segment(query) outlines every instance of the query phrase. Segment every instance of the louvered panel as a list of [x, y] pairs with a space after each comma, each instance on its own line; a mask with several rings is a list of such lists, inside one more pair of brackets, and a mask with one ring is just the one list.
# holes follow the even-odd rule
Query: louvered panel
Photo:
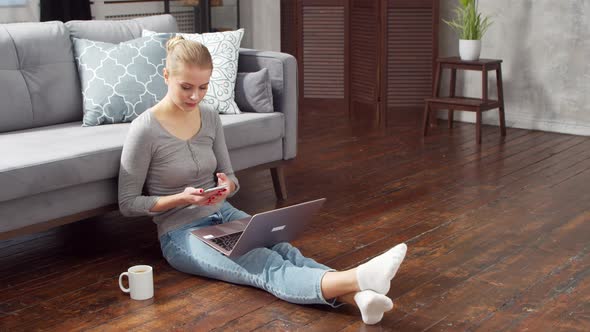
[[304, 98], [344, 98], [345, 87], [344, 89], [345, 65], [344, 61], [345, 51], [345, 17], [344, 6], [303, 6], [303, 27], [303, 92]]
[[351, 82], [351, 98], [353, 102], [360, 102], [373, 105], [377, 101], [378, 93], [377, 75], [378, 61], [378, 52], [379, 46], [377, 37], [379, 33], [378, 20], [378, 12], [375, 6], [377, 2], [366, 2], [366, 0], [353, 0], [353, 6], [351, 14], [351, 48], [350, 56], [351, 66], [350, 78]]
[[431, 96], [433, 48], [432, 8], [425, 7], [421, 8], [415, 8], [389, 7], [387, 18], [387, 107], [401, 107], [410, 108], [423, 107], [424, 99]]

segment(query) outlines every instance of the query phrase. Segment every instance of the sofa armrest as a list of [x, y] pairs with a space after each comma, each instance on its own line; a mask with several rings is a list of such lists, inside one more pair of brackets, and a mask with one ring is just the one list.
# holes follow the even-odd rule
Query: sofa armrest
[[297, 63], [295, 58], [289, 54], [269, 51], [262, 51], [240, 48], [238, 72], [252, 72], [257, 71], [263, 68], [267, 68], [271, 79], [274, 106], [274, 110], [283, 113], [285, 117], [285, 136], [283, 140], [283, 160], [292, 159], [296, 156], [297, 150], [298, 99]]

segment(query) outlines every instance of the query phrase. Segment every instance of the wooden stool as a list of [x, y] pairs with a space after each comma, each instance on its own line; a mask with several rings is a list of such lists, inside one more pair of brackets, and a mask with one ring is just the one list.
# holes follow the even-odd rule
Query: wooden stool
[[[490, 59], [480, 59], [476, 61], [464, 61], [457, 57], [441, 58], [437, 59], [437, 65], [435, 77], [435, 85], [433, 89], [433, 97], [425, 99], [425, 107], [423, 129], [425, 137], [427, 134], [431, 110], [448, 109], [449, 128], [453, 127], [453, 113], [455, 110], [476, 112], [476, 139], [478, 144], [481, 144], [481, 126], [482, 112], [492, 109], [498, 108], [501, 132], [501, 136], [506, 136], [504, 106], [502, 82], [501, 65], [502, 60]], [[456, 74], [457, 69], [482, 71], [482, 98], [477, 98], [459, 97], [455, 96]], [[450, 87], [450, 95], [447, 97], [440, 97], [440, 82], [443, 68], [451, 68]], [[496, 70], [498, 100], [494, 100], [488, 99], [488, 71]]]

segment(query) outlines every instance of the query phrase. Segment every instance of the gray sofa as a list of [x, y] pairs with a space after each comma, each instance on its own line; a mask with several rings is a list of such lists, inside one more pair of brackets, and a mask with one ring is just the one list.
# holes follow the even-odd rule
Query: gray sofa
[[[124, 21], [84, 21], [6, 24], [0, 26], [0, 239], [36, 231], [110, 211], [117, 208], [117, 179], [120, 155], [129, 124], [116, 124], [82, 128], [82, 99], [80, 85], [72, 49], [71, 36], [114, 43], [140, 37], [142, 28], [160, 32], [177, 32], [176, 20], [168, 14]], [[270, 168], [278, 198], [285, 198], [286, 193], [282, 173], [283, 162], [295, 157], [297, 145], [297, 66], [294, 57], [282, 53], [240, 49], [239, 72], [250, 72], [265, 68], [269, 70], [271, 78], [275, 113], [250, 113], [221, 116], [231, 161], [236, 171], [254, 167]]]

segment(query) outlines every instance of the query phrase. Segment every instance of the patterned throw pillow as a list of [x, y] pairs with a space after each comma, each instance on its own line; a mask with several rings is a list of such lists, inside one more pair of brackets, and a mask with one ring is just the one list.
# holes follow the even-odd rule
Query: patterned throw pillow
[[130, 122], [147, 109], [153, 106], [165, 96], [167, 89], [162, 73], [164, 68], [166, 55], [165, 44], [173, 34], [159, 34], [140, 38], [118, 44], [113, 44], [83, 39], [73, 38], [74, 52], [82, 88], [84, 109], [83, 126], [91, 126], [114, 123]]
[[[235, 31], [231, 31], [199, 34], [186, 34], [180, 33], [185, 39], [199, 42], [206, 46], [211, 54], [213, 62], [213, 70], [208, 90], [202, 102], [211, 106], [220, 113], [227, 114], [240, 114], [241, 112], [234, 101], [235, 95], [234, 91], [238, 68], [238, 60], [240, 44], [244, 33], [244, 29], [240, 29]], [[154, 32], [147, 30], [142, 30], [142, 36], [148, 36], [159, 35]]]

